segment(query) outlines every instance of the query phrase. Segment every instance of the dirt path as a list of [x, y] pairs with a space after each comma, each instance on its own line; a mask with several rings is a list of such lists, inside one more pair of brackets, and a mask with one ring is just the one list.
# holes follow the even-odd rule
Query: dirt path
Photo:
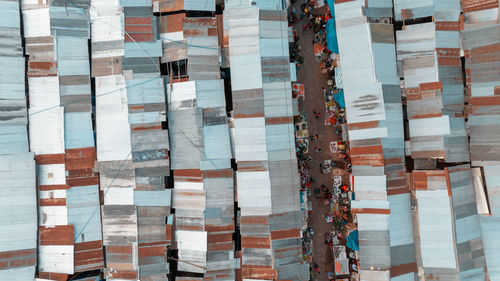
[[[307, 21], [305, 19], [293, 25], [299, 38], [298, 44], [301, 46], [301, 53], [304, 59], [304, 63], [297, 73], [298, 82], [305, 85], [305, 100], [302, 106], [301, 110], [307, 112], [309, 135], [320, 134], [320, 140], [312, 141], [309, 146], [309, 155], [313, 158], [310, 168], [310, 175], [318, 181], [311, 186], [312, 191], [324, 184], [331, 188], [333, 182], [333, 174], [321, 174], [320, 169], [320, 163], [328, 159], [338, 159], [336, 154], [332, 153], [329, 148], [329, 143], [340, 138], [334, 132], [334, 126], [326, 125], [324, 120], [325, 114], [325, 103], [323, 89], [327, 87], [327, 76], [321, 74], [320, 63], [314, 57], [312, 41], [314, 36], [312, 29], [302, 30]], [[325, 217], [329, 212], [329, 205], [325, 205], [322, 199], [317, 199], [314, 195], [308, 197], [312, 204], [312, 213], [308, 219], [308, 225], [313, 228], [314, 232], [313, 239], [313, 264], [316, 263], [322, 269], [320, 274], [313, 273], [313, 280], [328, 280], [328, 271], [334, 271], [332, 255], [329, 247], [324, 243], [325, 239], [325, 234], [333, 230], [333, 225], [325, 223]], [[298, 1], [295, 5], [298, 14], [300, 15], [300, 5], [305, 1]], [[321, 115], [319, 119], [315, 118], [313, 111], [320, 112]], [[315, 152], [316, 147], [321, 148], [323, 152]], [[348, 179], [344, 176], [344, 182]]]

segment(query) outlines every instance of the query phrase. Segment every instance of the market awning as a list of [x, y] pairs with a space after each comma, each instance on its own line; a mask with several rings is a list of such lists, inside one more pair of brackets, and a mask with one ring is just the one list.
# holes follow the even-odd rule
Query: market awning
[[337, 103], [341, 109], [342, 108], [345, 109], [345, 104], [344, 91], [343, 89], [341, 90], [335, 94], [334, 93], [334, 98]]
[[331, 15], [334, 20], [335, 18], [334, 2], [334, 0], [327, 0]]
[[335, 20], [334, 18], [327, 20], [326, 31], [326, 36], [327, 46], [330, 51], [337, 54], [339, 53], [337, 37], [336, 31]]

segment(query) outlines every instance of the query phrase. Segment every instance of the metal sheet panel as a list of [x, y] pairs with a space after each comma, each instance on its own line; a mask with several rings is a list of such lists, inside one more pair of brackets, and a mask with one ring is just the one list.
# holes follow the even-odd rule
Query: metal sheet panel
[[97, 149], [98, 161], [107, 161], [129, 159], [131, 158], [130, 131], [128, 120], [128, 109], [124, 78], [120, 75], [113, 76], [97, 77], [96, 82], [96, 113]]
[[237, 171], [238, 193], [238, 201], [241, 211], [242, 216], [255, 216], [268, 215], [272, 213], [271, 190], [269, 175], [269, 171], [257, 172], [241, 172]]
[[422, 254], [423, 267], [453, 269], [457, 268], [454, 246], [454, 239], [451, 214], [450, 197], [449, 199], [447, 190], [417, 190], [416, 195], [418, 202], [419, 230], [420, 234], [420, 246]]
[[64, 125], [65, 129], [64, 132], [65, 148], [68, 149], [79, 148], [94, 147], [94, 136], [93, 132], [91, 116], [91, 112], [73, 112], [64, 114]]
[[99, 209], [99, 193], [98, 188], [95, 184], [91, 186], [82, 186], [74, 187], [68, 190], [66, 197], [68, 209], [68, 223], [74, 225], [74, 235], [75, 243], [78, 243], [92, 241], [98, 241], [102, 240], [101, 227], [101, 222], [99, 214], [95, 215], [96, 209]]
[[35, 164], [33, 153], [23, 153], [25, 154], [3, 155], [0, 156], [0, 180], [2, 188], [0, 190], [0, 205], [1, 213], [5, 215], [0, 217], [0, 223], [3, 229], [0, 233], [0, 252], [5, 252], [26, 249], [36, 249], [37, 221], [37, 210], [35, 180]]
[[171, 206], [171, 192], [170, 188], [162, 191], [146, 191], [134, 190], [134, 204], [139, 207], [146, 206]]

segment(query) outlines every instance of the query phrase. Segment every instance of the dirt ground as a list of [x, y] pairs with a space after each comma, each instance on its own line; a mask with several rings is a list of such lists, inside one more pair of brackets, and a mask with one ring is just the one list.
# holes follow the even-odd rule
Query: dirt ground
[[[315, 141], [311, 141], [309, 148], [309, 154], [313, 159], [310, 165], [310, 175], [318, 181], [311, 186], [312, 190], [321, 186], [325, 185], [331, 188], [333, 181], [333, 174], [320, 174], [320, 163], [327, 159], [340, 160], [337, 155], [331, 152], [329, 148], [329, 143], [341, 138], [334, 133], [334, 126], [326, 125], [324, 120], [325, 114], [325, 101], [322, 87], [327, 88], [327, 75], [321, 75], [320, 62], [316, 60], [314, 56], [312, 43], [314, 35], [312, 29], [303, 30], [306, 21], [305, 19], [293, 25], [299, 38], [298, 43], [301, 47], [301, 53], [304, 59], [304, 63], [297, 72], [297, 82], [305, 85], [305, 100], [300, 111], [307, 111], [309, 136], [317, 134], [321, 137]], [[312, 214], [309, 215], [308, 225], [314, 229], [313, 242], [313, 264], [315, 263], [322, 269], [320, 274], [313, 273], [313, 280], [323, 281], [328, 280], [328, 271], [334, 271], [332, 254], [330, 248], [324, 243], [325, 239], [325, 234], [333, 230], [332, 224], [326, 224], [324, 216], [328, 214], [330, 206], [324, 204], [322, 199], [318, 199], [313, 195], [308, 197], [312, 204]], [[294, 5], [300, 15], [300, 5], [305, 2], [298, 0]], [[313, 111], [320, 112], [322, 116], [318, 119], [315, 118]], [[315, 152], [316, 147], [321, 148], [323, 152]], [[347, 176], [343, 176], [343, 182], [348, 181]]]

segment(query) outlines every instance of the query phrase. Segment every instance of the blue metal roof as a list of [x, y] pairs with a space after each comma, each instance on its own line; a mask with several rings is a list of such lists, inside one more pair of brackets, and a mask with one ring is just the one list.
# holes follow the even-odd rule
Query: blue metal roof
[[78, 148], [95, 147], [91, 116], [91, 112], [67, 112], [64, 116], [64, 132], [65, 148], [68, 149]]
[[[99, 193], [99, 187], [95, 184], [90, 186], [79, 186], [70, 188], [66, 193], [66, 197], [68, 212], [68, 224], [72, 224], [74, 228], [75, 243], [102, 240]], [[79, 232], [82, 234], [78, 236]]]

